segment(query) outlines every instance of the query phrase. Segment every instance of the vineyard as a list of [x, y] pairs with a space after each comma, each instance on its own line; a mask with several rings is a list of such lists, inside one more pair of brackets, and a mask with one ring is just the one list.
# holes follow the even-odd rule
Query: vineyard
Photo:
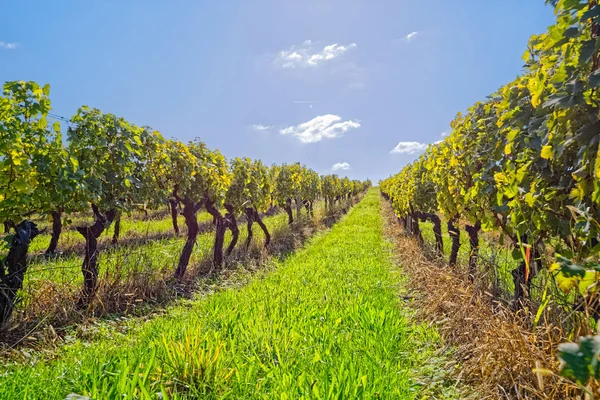
[[[294, 223], [294, 205], [297, 219], [313, 218], [315, 203], [321, 197], [326, 198], [325, 209], [332, 210], [368, 189], [370, 182], [351, 181], [334, 175], [322, 177], [300, 164], [266, 166], [257, 160], [235, 159], [228, 162], [219, 151], [210, 149], [198, 139], [186, 144], [173, 140], [167, 140], [149, 127], [138, 127], [121, 118], [83, 106], [70, 121], [66, 137], [62, 135], [60, 122], [49, 125], [50, 100], [49, 85], [41, 86], [33, 82], [6, 82], [1, 98], [0, 133], [2, 154], [0, 177], [0, 219], [4, 222], [3, 251], [5, 255], [0, 271], [0, 325], [8, 325], [24, 282], [64, 279], [64, 273], [52, 274], [53, 270], [72, 264], [78, 253], [82, 253], [81, 268], [81, 289], [74, 302], [75, 309], [84, 310], [91, 308], [99, 283], [99, 261], [110, 244], [100, 245], [103, 233], [113, 225], [111, 243], [115, 246], [119, 243], [121, 230], [127, 228], [127, 218], [137, 211], [137, 220], [151, 220], [148, 214], [169, 211], [172, 235], [166, 220], [156, 219], [143, 225], [148, 239], [151, 229], [157, 238], [177, 237], [185, 224], [185, 240], [169, 279], [183, 281], [203, 224], [205, 230], [214, 231], [211, 269], [219, 270], [237, 246], [250, 247], [255, 222], [265, 235], [264, 246], [269, 247], [272, 236], [262, 218], [269, 210], [272, 215], [279, 208], [286, 211], [290, 226]], [[52, 287], [29, 286], [27, 303], [36, 303], [33, 287], [41, 295]], [[60, 252], [61, 233], [69, 238], [71, 253]], [[127, 254], [127, 250], [110, 254], [109, 262], [119, 265], [117, 259]], [[244, 244], [240, 243], [240, 217], [247, 225]], [[30, 269], [30, 249], [37, 257]], [[45, 220], [51, 220], [51, 226], [41, 227]], [[225, 248], [225, 240], [228, 230], [231, 238]], [[163, 244], [174, 250], [175, 242]], [[127, 272], [120, 271], [126, 283]], [[70, 229], [63, 234], [63, 223]], [[52, 307], [51, 303], [36, 307]], [[145, 239], [144, 246], [153, 246]]]
[[[417, 160], [381, 183], [381, 191], [390, 199], [404, 231], [429, 247], [432, 258], [456, 268], [461, 247], [468, 247], [463, 256], [464, 276], [494, 298], [522, 315], [531, 314], [530, 329], [545, 323], [556, 327], [554, 340], [572, 339], [582, 335], [593, 335], [597, 328], [600, 273], [600, 133], [599, 112], [600, 58], [598, 54], [600, 7], [595, 2], [559, 1], [554, 5], [557, 21], [545, 34], [532, 36], [524, 57], [526, 64], [522, 75], [453, 119], [451, 132], [443, 141], [430, 146]], [[588, 336], [578, 343], [558, 346], [558, 354], [564, 365], [561, 373], [591, 393], [600, 375], [596, 366], [600, 337]]]
[[[600, 4], [594, 0], [548, 0], [556, 19], [546, 32], [529, 38], [521, 75], [455, 117], [443, 139], [431, 144], [401, 142], [391, 153], [418, 154], [374, 188], [370, 180], [354, 180], [333, 173], [352, 169], [348, 162], [337, 163], [326, 173], [297, 162], [269, 164], [255, 158], [228, 158], [199, 137], [185, 143], [96, 108], [81, 106], [70, 119], [53, 113], [49, 86], [26, 80], [6, 81], [0, 99], [0, 324], [0, 399], [298, 399], [600, 399], [600, 40]], [[362, 124], [329, 113], [295, 126], [252, 125], [260, 135], [275, 129], [305, 144], [339, 138]], [[314, 54], [314, 41], [279, 52], [271, 68], [294, 69], [302, 79], [302, 67], [313, 70], [358, 46], [333, 44]], [[425, 35], [415, 30], [399, 42], [407, 47]], [[351, 61], [330, 70], [330, 75], [353, 69]], [[0, 41], [0, 51], [17, 46]], [[293, 104], [313, 106], [309, 100], [295, 100]]]

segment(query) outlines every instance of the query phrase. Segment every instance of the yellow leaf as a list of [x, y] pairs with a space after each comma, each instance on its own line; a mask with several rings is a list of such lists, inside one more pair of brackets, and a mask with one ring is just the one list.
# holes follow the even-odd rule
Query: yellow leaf
[[503, 173], [495, 173], [494, 176], [494, 178], [497, 183], [501, 183], [506, 182], [506, 175]]
[[534, 205], [536, 200], [534, 196], [530, 192], [526, 194], [524, 198], [525, 202], [531, 207]]
[[544, 85], [536, 78], [538, 77], [532, 77], [529, 81], [529, 82], [528, 86], [531, 94], [531, 103], [534, 108], [537, 108], [541, 103], [541, 98], [540, 100], [541, 95], [543, 92]]
[[16, 165], [20, 165], [21, 163], [21, 155], [18, 151], [14, 150], [11, 150], [11, 154], [12, 162]]
[[547, 145], [542, 147], [541, 156], [543, 159], [547, 159], [551, 160], [553, 157], [553, 149], [551, 145]]
[[572, 288], [577, 287], [577, 279], [572, 277], [573, 278], [569, 278], [565, 277], [562, 273], [559, 273], [556, 277], [556, 281], [558, 286], [565, 294], [569, 292]]
[[579, 189], [576, 187], [571, 190], [569, 197], [573, 199], [577, 199], [581, 197], [581, 193]]
[[597, 290], [595, 283], [597, 282], [598, 278], [598, 273], [591, 270], [587, 270], [583, 279], [580, 280], [578, 284], [581, 295], [585, 296], [591, 293], [595, 293]]

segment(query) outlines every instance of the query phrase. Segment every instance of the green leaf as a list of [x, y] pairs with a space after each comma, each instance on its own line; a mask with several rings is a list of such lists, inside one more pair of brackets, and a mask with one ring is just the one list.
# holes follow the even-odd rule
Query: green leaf
[[580, 34], [580, 32], [579, 28], [575, 27], [570, 27], [564, 32], [564, 36], [567, 38], [575, 38], [579, 36]]
[[578, 61], [580, 66], [584, 67], [583, 66], [590, 62], [594, 54], [596, 48], [596, 44], [597, 44], [596, 40], [592, 39], [593, 40], [588, 40], [582, 43], [580, 51], [580, 56]]
[[577, 141], [581, 144], [588, 144], [596, 135], [600, 134], [600, 120], [591, 124], [586, 125], [577, 131]]
[[568, 106], [571, 100], [571, 96], [565, 95], [553, 94], [555, 95], [550, 96], [546, 102], [543, 105], [544, 108], [549, 108], [557, 106], [563, 108]]
[[585, 277], [586, 272], [585, 268], [579, 265], [575, 264], [561, 264], [560, 272], [568, 278], [573, 277], [577, 277], [581, 278]]
[[573, 263], [570, 259], [559, 254], [557, 254], [557, 262], [560, 267], [560, 271], [564, 276], [568, 278], [575, 277], [584, 278], [586, 273], [586, 269], [582, 266]]
[[597, 4], [590, 9], [584, 13], [583, 14], [581, 18], [581, 22], [585, 22], [589, 19], [595, 19], [599, 17], [600, 15], [600, 8]]
[[590, 378], [598, 378], [599, 374], [599, 365], [598, 358], [600, 354], [600, 336], [589, 336], [580, 338], [579, 343], [564, 343], [558, 346], [558, 357], [565, 363], [561, 369], [561, 375], [574, 380], [581, 385], [586, 385]]
[[588, 89], [592, 89], [597, 87], [600, 86], [600, 69], [596, 69], [589, 77], [588, 84]]

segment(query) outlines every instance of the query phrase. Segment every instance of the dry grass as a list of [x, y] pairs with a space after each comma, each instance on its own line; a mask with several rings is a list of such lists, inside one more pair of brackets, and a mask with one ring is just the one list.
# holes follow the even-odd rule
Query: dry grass
[[458, 366], [456, 379], [472, 389], [469, 397], [480, 399], [572, 399], [581, 398], [581, 391], [557, 375], [558, 363], [555, 353], [556, 346], [564, 339], [561, 330], [550, 325], [538, 326], [534, 332], [531, 328], [532, 315], [516, 315], [501, 303], [494, 300], [493, 296], [468, 282], [460, 272], [435, 264], [427, 259], [417, 241], [405, 236], [388, 202], [382, 201], [383, 212], [388, 222], [386, 229], [389, 236], [393, 238], [400, 264], [408, 277], [413, 298], [412, 305], [416, 312], [417, 318], [437, 327], [446, 344], [454, 348], [453, 355]]

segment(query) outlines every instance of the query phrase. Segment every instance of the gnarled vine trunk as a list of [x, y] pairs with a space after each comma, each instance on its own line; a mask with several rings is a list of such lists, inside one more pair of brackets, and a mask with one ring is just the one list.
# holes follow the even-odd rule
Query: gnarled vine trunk
[[230, 225], [230, 218], [224, 218], [219, 211], [214, 205], [211, 201], [206, 201], [206, 210], [212, 215], [214, 220], [216, 220], [215, 239], [214, 243], [213, 264], [216, 268], [220, 268], [223, 263], [223, 253], [224, 239], [226, 231]]
[[183, 214], [187, 228], [187, 239], [181, 254], [179, 260], [174, 276], [177, 279], [181, 279], [184, 277], [199, 231], [199, 228], [197, 220], [197, 211], [203, 206], [203, 202], [196, 203], [187, 196], [183, 199], [178, 199], [179, 202], [183, 204], [182, 216]]
[[252, 208], [245, 208], [245, 212], [247, 221], [247, 234], [246, 249], [248, 249], [251, 243], [253, 236], [253, 231], [252, 229], [254, 221], [253, 210]]
[[16, 231], [6, 258], [4, 264], [0, 263], [0, 328], [2, 328], [8, 321], [13, 312], [18, 291], [20, 290], [28, 267], [27, 260], [27, 254], [30, 243], [39, 233], [36, 224], [30, 221], [25, 220], [15, 227]]
[[302, 203], [303, 203], [300, 197], [296, 197], [295, 201], [296, 211], [296, 216], [297, 220], [300, 220], [301, 218]]
[[436, 252], [439, 257], [443, 257], [443, 246], [444, 248], [443, 240], [441, 224], [441, 221], [438, 215], [434, 214], [429, 214], [429, 219], [433, 224], [433, 230], [436, 242]]
[[419, 243], [422, 244], [424, 243], [421, 231], [419, 226], [419, 222], [418, 213], [411, 211], [408, 216], [409, 221], [410, 225], [410, 231], [412, 236], [416, 237]]
[[449, 259], [449, 266], [456, 266], [457, 262], [458, 254], [460, 246], [460, 232], [459, 228], [455, 225], [457, 222], [456, 218], [452, 218], [447, 222], [448, 232], [452, 243], [450, 256]]
[[117, 244], [120, 236], [120, 228], [121, 216], [121, 212], [118, 212], [116, 218], [115, 216], [114, 225], [114, 229], [112, 241], [112, 244]]
[[407, 217], [398, 217], [398, 221], [403, 229], [405, 235], [409, 235], [407, 223]]
[[256, 209], [254, 209], [254, 215], [255, 221], [259, 226], [262, 230], [265, 236], [265, 248], [269, 245], [271, 240], [271, 236], [269, 232], [260, 215]]
[[225, 216], [225, 219], [228, 220], [228, 226], [232, 233], [232, 239], [228, 247], [226, 253], [228, 257], [235, 247], [238, 241], [239, 237], [239, 230], [235, 216], [234, 210], [232, 206], [226, 203], [224, 206], [228, 212]]
[[527, 291], [525, 290], [530, 286], [526, 282], [525, 274], [526, 268], [526, 264], [524, 260], [523, 260], [516, 269], [512, 271], [513, 280], [515, 288], [514, 294], [514, 298], [518, 308], [518, 305], [526, 296]]
[[169, 201], [171, 218], [172, 220], [173, 228], [176, 235], [179, 235], [180, 232], [178, 224], [178, 201], [175, 199], [170, 199]]
[[92, 208], [95, 218], [94, 224], [90, 226], [80, 226], [75, 229], [85, 238], [85, 254], [82, 266], [82, 272], [84, 279], [84, 284], [82, 292], [76, 306], [79, 308], [84, 308], [88, 306], [96, 291], [98, 280], [98, 272], [97, 265], [98, 255], [97, 240], [105, 229], [108, 228], [116, 216], [117, 211], [113, 209], [108, 211], [106, 215], [102, 215], [96, 205], [92, 203]]
[[477, 265], [479, 254], [479, 232], [481, 228], [481, 222], [477, 220], [474, 226], [466, 225], [465, 228], [466, 231], [469, 236], [470, 249], [469, 264], [469, 278], [472, 283], [475, 279], [477, 271]]
[[258, 211], [254, 208], [246, 208], [245, 211], [247, 217], [248, 231], [248, 236], [246, 244], [247, 249], [250, 245], [253, 235], [252, 227], [254, 222], [255, 222], [260, 226], [263, 231], [265, 235], [265, 247], [270, 244], [271, 237], [269, 232], [266, 226], [263, 222]]
[[223, 263], [223, 253], [224, 239], [227, 228], [227, 224], [225, 218], [218, 219], [217, 217], [217, 221], [215, 233], [214, 251], [213, 258], [213, 265], [217, 268], [221, 268]]
[[288, 215], [288, 224], [290, 225], [294, 223], [292, 208], [292, 201], [289, 197], [286, 201], [286, 205], [284, 207], [285, 210]]
[[62, 230], [62, 210], [58, 209], [51, 213], [52, 219], [52, 234], [50, 243], [45, 253], [46, 254], [53, 254], [56, 250]]
[[406, 228], [408, 236], [412, 236], [414, 232], [413, 224], [414, 224], [413, 220], [410, 215], [407, 215], [406, 218]]
[[312, 203], [310, 201], [306, 200], [303, 201], [303, 202], [306, 212], [307, 219], [311, 217], [311, 207]]
[[441, 222], [440, 217], [433, 213], [414, 212], [415, 216], [419, 218], [422, 221], [428, 221], [432, 222], [433, 226], [433, 230], [435, 239], [435, 250], [438, 257], [443, 257], [443, 239], [441, 227]]

